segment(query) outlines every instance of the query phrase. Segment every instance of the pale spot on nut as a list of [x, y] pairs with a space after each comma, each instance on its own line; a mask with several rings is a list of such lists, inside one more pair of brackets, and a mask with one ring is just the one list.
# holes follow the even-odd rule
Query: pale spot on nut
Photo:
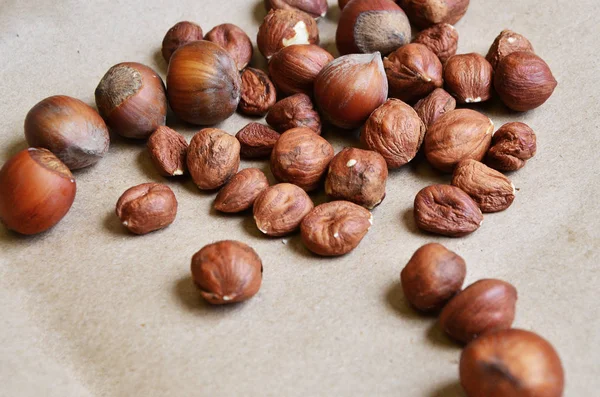
[[465, 101], [467, 103], [477, 103], [482, 101], [482, 99], [481, 97], [478, 97], [474, 98], [466, 98]]
[[226, 295], [222, 297], [223, 301], [230, 301], [234, 298], [232, 296]]
[[291, 38], [282, 40], [283, 45], [287, 47], [288, 46], [298, 44], [304, 44], [309, 43], [309, 34], [306, 25], [304, 21], [299, 21], [293, 28], [296, 34]]
[[333, 238], [339, 238], [339, 233], [337, 232], [336, 233], [335, 232], [333, 236], [335, 237]]
[[358, 161], [354, 159], [352, 159], [348, 161], [346, 165], [348, 166], [346, 167], [352, 167], [356, 165]]
[[510, 37], [507, 39], [508, 43], [512, 44], [513, 43], [517, 40], [516, 39], [515, 37]]
[[511, 183], [512, 190], [513, 196], [516, 192], [516, 188], [512, 182]]
[[371, 225], [373, 225], [373, 218], [372, 213], [368, 220]]
[[173, 176], [179, 176], [184, 174], [184, 171], [180, 169], [178, 169], [173, 172]]
[[128, 221], [124, 221], [122, 222], [123, 226], [127, 227], [128, 225]]

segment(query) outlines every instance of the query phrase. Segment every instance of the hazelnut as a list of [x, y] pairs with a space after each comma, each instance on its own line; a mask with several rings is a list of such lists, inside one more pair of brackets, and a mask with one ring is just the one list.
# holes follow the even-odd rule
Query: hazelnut
[[202, 190], [211, 190], [216, 189], [228, 182], [231, 177], [237, 173], [240, 162], [240, 144], [236, 138], [221, 130], [212, 128], [208, 128], [200, 131], [193, 137], [188, 148], [187, 161], [187, 166], [190, 174], [195, 184]]
[[187, 21], [183, 21], [177, 23], [167, 31], [162, 43], [162, 56], [168, 64], [172, 55], [179, 47], [194, 41], [198, 41], [203, 39], [203, 32], [200, 26], [192, 22]]
[[514, 320], [517, 297], [517, 291], [514, 286], [504, 281], [495, 279], [483, 279], [472, 284], [457, 295], [445, 306], [440, 315], [440, 324], [442, 328], [451, 338], [463, 343], [467, 343], [488, 332], [510, 328]]
[[251, 40], [247, 34], [239, 27], [233, 24], [227, 23], [216, 26], [207, 33], [204, 39], [214, 43], [225, 49], [232, 58], [240, 71], [244, 69], [251, 61], [253, 54], [253, 45]]
[[413, 307], [424, 312], [436, 311], [442, 309], [445, 304], [461, 290], [466, 274], [466, 265], [463, 258], [438, 243], [430, 243], [422, 246], [415, 252], [400, 274], [404, 294]]
[[388, 174], [388, 168], [384, 158], [378, 153], [374, 151], [351, 148], [345, 148], [335, 156], [330, 163], [325, 185], [325, 190], [326, 194], [334, 198], [347, 200], [365, 207], [371, 209], [380, 204], [386, 195], [386, 185]]
[[283, 236], [291, 233], [298, 229], [305, 216], [313, 209], [314, 205], [312, 201], [305, 191], [299, 187], [295, 185], [287, 183], [281, 183], [265, 189], [254, 202], [253, 213], [257, 228], [263, 233], [269, 236]]
[[412, 103], [426, 96], [434, 90], [441, 87], [443, 83], [442, 76], [442, 64], [436, 55], [424, 45], [415, 43], [411, 43], [399, 48], [382, 61], [388, 79], [390, 96], [400, 99], [406, 102]]
[[527, 161], [535, 155], [536, 151], [536, 136], [534, 132], [528, 125], [518, 122], [512, 122], [504, 125], [494, 134], [492, 141], [492, 145], [487, 153], [486, 161], [489, 166], [500, 171], [515, 171], [523, 167]]
[[293, 128], [304, 127], [309, 128], [319, 135], [321, 134], [321, 121], [319, 115], [315, 109], [309, 96], [305, 94], [297, 94], [281, 100], [271, 107], [266, 117], [266, 122], [278, 132], [284, 132]]
[[493, 69], [490, 63], [480, 55], [475, 53], [471, 53], [452, 56], [446, 63], [444, 69], [444, 78], [448, 91], [456, 98], [459, 103], [476, 103], [485, 101], [491, 98], [492, 94]]
[[221, 212], [230, 213], [237, 213], [249, 209], [261, 192], [269, 186], [268, 180], [261, 170], [254, 168], [247, 168], [237, 173], [219, 192], [214, 203], [214, 208]]
[[100, 114], [110, 128], [119, 134], [127, 138], [146, 139], [160, 126], [166, 125], [167, 103], [164, 84], [159, 75], [153, 69], [138, 63], [128, 62], [115, 65], [102, 78], [95, 91], [95, 101]]
[[9, 159], [0, 170], [0, 221], [9, 229], [25, 235], [32, 235], [46, 231], [58, 223], [68, 212], [75, 198], [76, 190], [76, 183], [69, 169], [52, 153], [47, 149], [30, 148], [21, 151]]
[[234, 113], [238, 105], [240, 97], [241, 79], [234, 61], [228, 53], [218, 45], [208, 41], [197, 41], [181, 47], [171, 58], [167, 74], [167, 82], [169, 103], [175, 114], [184, 121], [195, 124], [206, 125], [215, 124], [224, 120]]
[[413, 159], [416, 155], [423, 141], [425, 133], [425, 126], [413, 108], [398, 99], [390, 99], [372, 113], [362, 129], [361, 140], [366, 147], [379, 153], [383, 156], [390, 169], [401, 167]]
[[524, 111], [531, 110], [540, 106], [551, 96], [557, 85], [557, 83], [548, 65], [541, 58], [534, 54], [529, 52], [514, 52], [501, 59], [497, 66], [494, 79], [494, 86], [499, 96], [506, 106], [515, 111]]
[[368, 53], [379, 52], [385, 55], [410, 42], [411, 36], [411, 28], [407, 17], [403, 10], [391, 0], [356, 0], [347, 6], [343, 8], [336, 31], [336, 46], [341, 55], [360, 53]]
[[153, 183], [146, 183], [135, 186], [125, 191], [119, 199], [116, 205], [116, 214], [127, 229], [134, 234], [143, 235], [166, 227], [175, 221], [178, 204], [175, 196], [172, 190], [167, 186], [163, 184]]
[[258, 255], [252, 248], [245, 244], [237, 241], [220, 241], [204, 247], [192, 257], [191, 270], [193, 281], [199, 287], [202, 297], [211, 304], [226, 304], [244, 301], [254, 296], [259, 290], [261, 285], [263, 269], [262, 262]]
[[456, 164], [462, 160], [467, 159], [482, 160], [490, 145], [494, 126], [491, 120], [485, 115], [470, 109], [457, 109], [444, 114], [428, 128], [424, 141], [425, 155], [431, 165], [443, 172], [452, 172]]
[[328, 8], [327, 0], [264, 0], [267, 10], [276, 9], [298, 10], [306, 13], [315, 18], [323, 17], [327, 14]]
[[276, 102], [277, 94], [274, 86], [267, 74], [260, 70], [252, 68], [245, 68], [241, 75], [241, 98], [239, 104], [239, 110], [246, 115], [257, 116], [264, 116]]
[[30, 147], [46, 148], [52, 152], [69, 168], [73, 170], [89, 166], [100, 160], [108, 151], [110, 139], [108, 130], [104, 121], [96, 111], [80, 100], [66, 96], [54, 96], [45, 99], [34, 106], [27, 114], [24, 125], [25, 137]]
[[340, 10], [343, 10], [345, 7], [351, 0], [338, 0], [338, 3]]
[[447, 92], [443, 88], [438, 88], [426, 97], [420, 100], [415, 104], [414, 108], [417, 113], [423, 122], [426, 128], [428, 128], [443, 115], [455, 109], [456, 107], [456, 100]]
[[249, 123], [236, 134], [236, 137], [240, 143], [241, 147], [241, 156], [245, 158], [258, 158], [271, 156], [270, 155], [276, 142], [279, 138], [280, 134], [273, 130], [267, 126], [257, 123]]
[[188, 145], [184, 137], [180, 134], [170, 128], [165, 126], [161, 126], [148, 138], [147, 146], [150, 157], [155, 167], [160, 174], [164, 176], [176, 176], [183, 175], [186, 171], [186, 161]]
[[418, 33], [413, 42], [425, 45], [427, 47], [436, 55], [443, 64], [452, 56], [456, 54], [458, 41], [459, 37], [458, 32], [451, 24], [445, 23], [438, 23]]
[[274, 83], [281, 93], [289, 95], [299, 93], [303, 93], [308, 95], [312, 95], [314, 88], [314, 81], [321, 70], [326, 65], [334, 59], [331, 54], [317, 45], [308, 44], [306, 45], [294, 45], [286, 47], [281, 50], [274, 55], [269, 62], [269, 73]]
[[319, 32], [318, 27], [314, 19], [308, 14], [301, 11], [289, 9], [279, 9], [275, 10], [271, 10], [265, 18], [259, 29], [257, 37], [257, 46], [261, 53], [268, 59], [269, 59], [282, 48], [296, 44], [319, 44]]
[[488, 52], [486, 58], [495, 70], [500, 61], [506, 56], [514, 52], [526, 52], [535, 53], [532, 44], [523, 36], [510, 30], [503, 30], [495, 39]]
[[356, 54], [339, 57], [324, 67], [315, 80], [315, 101], [325, 118], [338, 127], [349, 129], [359, 127], [377, 107], [384, 103], [387, 98], [388, 84], [380, 53], [370, 54]]
[[479, 228], [483, 222], [483, 216], [479, 207], [467, 193], [456, 187], [449, 185], [431, 185], [419, 191], [414, 200], [414, 216], [417, 226], [421, 229], [429, 232], [452, 237], [461, 237], [470, 234]]
[[468, 397], [537, 396], [542, 397], [562, 397], [564, 388], [564, 373], [560, 358], [555, 350], [549, 342], [533, 332], [517, 329], [509, 329], [486, 333], [466, 346], [461, 355], [459, 368], [460, 376], [460, 382]]
[[271, 154], [271, 170], [273, 174], [278, 181], [292, 183], [307, 191], [311, 191], [317, 189], [324, 176], [328, 166], [334, 155], [334, 150], [331, 144], [323, 138], [307, 128], [294, 128], [282, 134], [276, 143]]
[[447, 23], [453, 25], [463, 17], [469, 6], [470, 0], [399, 0], [398, 3], [407, 14], [411, 22], [420, 28], [426, 28], [438, 23]]
[[372, 225], [372, 214], [365, 208], [347, 201], [334, 201], [317, 206], [304, 217], [301, 224], [301, 235], [304, 245], [315, 254], [323, 256], [338, 256], [343, 255], [355, 249], [367, 233]]

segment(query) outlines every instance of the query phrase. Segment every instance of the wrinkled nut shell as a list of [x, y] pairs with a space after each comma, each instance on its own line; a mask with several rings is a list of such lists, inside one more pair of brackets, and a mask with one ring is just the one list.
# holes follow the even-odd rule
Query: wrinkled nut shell
[[417, 113], [423, 122], [426, 128], [428, 128], [443, 115], [455, 109], [456, 107], [456, 100], [447, 92], [443, 88], [438, 88], [426, 97], [420, 100], [415, 104], [414, 108]]
[[491, 98], [492, 94], [493, 73], [493, 69], [490, 63], [480, 55], [475, 53], [463, 54], [452, 56], [446, 63], [444, 67], [444, 78], [447, 89], [456, 98], [459, 103], [476, 103], [483, 102]]
[[398, 3], [407, 14], [411, 22], [420, 28], [426, 28], [438, 23], [447, 23], [453, 25], [463, 17], [469, 6], [470, 0], [445, 0], [441, 1], [437, 0], [400, 0]]
[[269, 60], [276, 52], [285, 47], [297, 44], [319, 44], [319, 32], [318, 27], [314, 19], [308, 14], [302, 11], [294, 10], [279, 9], [277, 10], [271, 10], [264, 19], [259, 29], [257, 37], [257, 46], [261, 53]]
[[135, 186], [125, 191], [116, 204], [116, 213], [122, 223], [130, 232], [140, 235], [146, 234], [163, 228], [169, 225], [175, 220], [178, 204], [175, 196], [172, 190], [166, 185], [155, 183], [147, 183]]
[[269, 236], [283, 236], [291, 233], [297, 230], [305, 216], [313, 209], [314, 205], [310, 198], [303, 189], [295, 185], [287, 183], [280, 183], [264, 190], [254, 202], [253, 213], [257, 228], [263, 233]]
[[187, 171], [186, 163], [188, 144], [183, 136], [170, 128], [165, 126], [161, 126], [151, 135], [147, 143], [147, 146], [151, 160], [159, 173], [164, 176], [175, 176], [182, 175]]
[[241, 75], [241, 96], [238, 109], [244, 114], [254, 116], [264, 116], [276, 102], [277, 96], [275, 87], [267, 75], [267, 74], [260, 70], [252, 68], [246, 68]]
[[315, 109], [309, 96], [305, 94], [296, 94], [280, 101], [273, 105], [269, 111], [265, 120], [272, 128], [281, 133], [294, 128], [303, 127], [309, 128], [319, 135], [321, 134], [321, 121], [319, 115]]
[[236, 137], [240, 143], [241, 147], [241, 156], [245, 158], [260, 158], [270, 156], [273, 148], [280, 136], [280, 134], [267, 126], [257, 123], [249, 123], [236, 134]]
[[214, 208], [221, 212], [230, 213], [237, 213], [249, 209], [261, 192], [269, 186], [268, 180], [261, 170], [254, 168], [248, 168], [237, 173], [219, 192], [214, 203]]
[[218, 129], [208, 128], [200, 131], [193, 137], [188, 148], [187, 163], [189, 172], [195, 184], [202, 190], [213, 190], [218, 188], [225, 184], [231, 177], [237, 173], [240, 162], [240, 144], [237, 139], [226, 132]]
[[215, 43], [226, 50], [236, 63], [238, 70], [243, 70], [251, 61], [253, 53], [253, 46], [251, 40], [243, 30], [234, 24], [223, 24], [215, 27], [205, 35], [205, 40]]
[[264, 0], [267, 10], [276, 9], [286, 9], [302, 11], [310, 15], [314, 18], [324, 17], [327, 14], [328, 8], [327, 0]]
[[503, 30], [496, 38], [490, 48], [486, 56], [486, 58], [495, 70], [497, 65], [503, 58], [512, 53], [521, 51], [534, 53], [534, 50], [531, 43], [523, 36], [510, 30]]
[[523, 123], [517, 122], [512, 122], [504, 125], [494, 134], [492, 144], [486, 156], [486, 161], [489, 166], [500, 171], [515, 171], [523, 167], [529, 159], [535, 155], [537, 149], [535, 133], [530, 127]]
[[162, 43], [162, 56], [168, 64], [172, 55], [172, 54], [180, 47], [190, 42], [201, 40], [203, 39], [203, 32], [200, 26], [195, 23], [187, 21], [183, 21], [176, 24], [167, 31]]
[[456, 54], [458, 41], [459, 37], [458, 32], [451, 24], [445, 23], [441, 23], [433, 26], [420, 32], [414, 40], [415, 43], [419, 43], [426, 46], [436, 55], [443, 64], [452, 56]]

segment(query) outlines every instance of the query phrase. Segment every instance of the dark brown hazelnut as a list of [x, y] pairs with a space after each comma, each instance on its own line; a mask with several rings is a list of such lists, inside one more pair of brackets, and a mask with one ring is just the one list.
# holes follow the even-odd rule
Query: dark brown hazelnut
[[281, 100], [271, 107], [266, 117], [266, 122], [274, 129], [279, 132], [284, 132], [290, 129], [295, 128], [304, 127], [309, 128], [319, 135], [321, 134], [321, 121], [318, 113], [314, 108], [314, 106], [309, 96], [305, 94], [297, 94]]
[[182, 175], [187, 171], [186, 162], [188, 144], [183, 136], [170, 128], [165, 126], [161, 126], [148, 138], [147, 146], [150, 157], [155, 167], [160, 174], [164, 176], [177, 176]]
[[452, 56], [446, 63], [444, 67], [444, 78], [447, 90], [456, 98], [459, 103], [474, 103], [483, 102], [491, 98], [492, 94], [493, 70], [492, 66], [485, 58], [478, 54], [473, 53]]
[[459, 37], [458, 32], [451, 24], [445, 23], [440, 23], [433, 26], [418, 33], [413, 42], [422, 44], [428, 47], [433, 53], [437, 55], [439, 59], [443, 64], [452, 56], [456, 54], [458, 41]]
[[263, 233], [269, 236], [283, 236], [292, 233], [298, 229], [305, 216], [313, 209], [314, 205], [312, 201], [306, 192], [298, 186], [287, 183], [281, 183], [265, 189], [254, 202], [253, 211], [254, 218], [258, 229]]
[[493, 135], [492, 144], [486, 156], [486, 163], [491, 167], [500, 171], [515, 171], [523, 167], [529, 159], [535, 155], [537, 146], [536, 143], [536, 136], [534, 132], [530, 127], [523, 123], [517, 122], [512, 122], [504, 125]]
[[510, 30], [503, 30], [495, 39], [488, 52], [486, 58], [495, 70], [500, 61], [506, 56], [514, 52], [528, 52], [535, 53], [532, 44], [523, 36]]
[[177, 23], [167, 31], [162, 43], [162, 56], [168, 64], [172, 55], [179, 47], [180, 47], [191, 42], [201, 40], [203, 39], [203, 32], [200, 26], [192, 22], [187, 21], [183, 21]]
[[214, 190], [224, 185], [232, 177], [237, 173], [240, 162], [240, 144], [236, 138], [221, 130], [212, 128], [208, 128], [200, 131], [193, 137], [188, 148], [187, 161], [187, 166], [190, 174], [195, 184], [202, 190]]
[[297, 10], [302, 11], [310, 15], [314, 18], [318, 18], [323, 17], [327, 14], [328, 8], [327, 0], [264, 0], [267, 11], [274, 9], [280, 9]]
[[240, 143], [241, 148], [240, 152], [242, 157], [247, 158], [254, 158], [269, 157], [275, 144], [279, 138], [280, 134], [267, 126], [257, 123], [249, 123], [236, 134], [236, 137]]
[[411, 22], [420, 28], [426, 28], [438, 23], [447, 23], [453, 25], [463, 17], [469, 6], [470, 0], [399, 0], [399, 4], [407, 14]]
[[164, 228], [169, 225], [175, 220], [177, 211], [178, 204], [175, 196], [172, 190], [166, 185], [155, 183], [147, 183], [135, 186], [125, 191], [116, 204], [116, 213], [123, 225], [131, 232], [135, 234], [142, 235]]
[[265, 18], [259, 29], [257, 37], [257, 45], [261, 53], [269, 60], [276, 52], [285, 47], [297, 44], [319, 44], [319, 32], [317, 24], [313, 18], [308, 14], [302, 11], [294, 10], [279, 9], [277, 10], [271, 10]]
[[426, 128], [428, 128], [443, 115], [455, 109], [456, 107], [456, 100], [442, 88], [438, 88], [426, 97], [420, 100], [415, 104], [414, 108], [417, 113], [423, 122]]
[[242, 170], [232, 177], [228, 183], [219, 191], [214, 203], [214, 208], [219, 211], [227, 213], [235, 213], [244, 211], [252, 207], [256, 199], [269, 185], [267, 178], [261, 170], [254, 168], [248, 168]]
[[241, 87], [241, 97], [238, 109], [246, 115], [257, 116], [264, 116], [276, 102], [277, 96], [275, 87], [265, 72], [258, 69], [250, 68], [245, 68], [241, 75], [242, 86]]
[[238, 70], [243, 70], [251, 61], [253, 54], [253, 46], [250, 38], [241, 28], [233, 24], [226, 23], [228, 24], [222, 24], [215, 27], [207, 33], [204, 39], [220, 46], [228, 52], [237, 65]]

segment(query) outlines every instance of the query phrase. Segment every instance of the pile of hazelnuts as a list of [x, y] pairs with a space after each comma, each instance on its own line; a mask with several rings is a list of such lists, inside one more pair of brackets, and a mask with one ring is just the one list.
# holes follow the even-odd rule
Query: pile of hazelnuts
[[[218, 192], [213, 206], [220, 212], [237, 213], [252, 209], [257, 228], [267, 236], [285, 236], [300, 230], [303, 243], [313, 253], [324, 256], [341, 256], [355, 249], [374, 223], [371, 210], [384, 200], [388, 171], [408, 164], [422, 148], [427, 161], [439, 171], [452, 174], [452, 184], [427, 186], [416, 195], [413, 212], [418, 227], [429, 232], [458, 238], [479, 229], [485, 213], [503, 211], [514, 201], [515, 187], [503, 173], [518, 170], [536, 153], [536, 133], [521, 122], [508, 123], [495, 132], [493, 122], [479, 111], [456, 106], [484, 102], [496, 95], [509, 109], [522, 112], [539, 107], [551, 96], [557, 84], [549, 68], [525, 37], [509, 30], [502, 31], [492, 44], [486, 57], [474, 53], [457, 55], [458, 31], [452, 26], [465, 15], [470, 0], [339, 0], [341, 11], [336, 37], [338, 59], [319, 46], [318, 19], [328, 12], [327, 0], [264, 0], [269, 11], [258, 31], [257, 47], [268, 61], [268, 73], [248, 66], [253, 54], [253, 42], [241, 28], [231, 24], [218, 25], [205, 35], [199, 25], [186, 21], [175, 24], [165, 35], [161, 53], [169, 65], [165, 83], [153, 69], [135, 62], [121, 63], [110, 68], [95, 89], [97, 111], [78, 99], [62, 96], [46, 98], [32, 108], [25, 118], [25, 136], [30, 147], [11, 158], [0, 170], [0, 220], [11, 230], [29, 235], [47, 231], [64, 217], [75, 199], [76, 183], [71, 171], [95, 164], [109, 151], [109, 130], [130, 139], [147, 139], [148, 152], [159, 173], [169, 178], [189, 174], [199, 189]], [[406, 298], [418, 311], [441, 311], [440, 324], [450, 337], [467, 345], [460, 360], [460, 381], [469, 396], [561, 396], [564, 380], [560, 359], [550, 344], [532, 332], [511, 329], [518, 294], [513, 286], [501, 280], [481, 280], [461, 291], [466, 272], [464, 260], [439, 244], [428, 244], [418, 249], [400, 275]], [[192, 277], [206, 301], [217, 304], [245, 301], [258, 293], [262, 278], [262, 261], [253, 249], [241, 242], [221, 241], [204, 247], [192, 257]], [[126, 190], [117, 202], [116, 213], [124, 226], [134, 234], [145, 234], [166, 227], [175, 220], [178, 202], [171, 188], [161, 183], [145, 183]], [[190, 140], [165, 125], [168, 105], [179, 119], [195, 125], [214, 126], [236, 112], [265, 119], [268, 125], [251, 122], [234, 136], [217, 128], [203, 128]], [[332, 145], [321, 136], [322, 120], [342, 130], [360, 129], [361, 148], [347, 147], [335, 155]], [[279, 183], [271, 187], [263, 171], [255, 168], [239, 169], [241, 158], [252, 159], [270, 157], [271, 172]], [[308, 193], [323, 187], [332, 201], [315, 206]], [[411, 42], [411, 24], [421, 30]]]

